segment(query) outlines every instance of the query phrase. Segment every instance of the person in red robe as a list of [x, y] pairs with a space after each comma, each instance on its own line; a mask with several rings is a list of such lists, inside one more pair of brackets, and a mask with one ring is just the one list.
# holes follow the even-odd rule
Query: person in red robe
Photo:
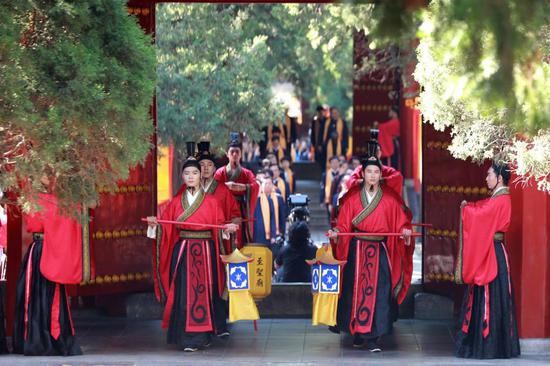
[[386, 165], [390, 165], [396, 167], [400, 167], [399, 150], [400, 123], [397, 109], [393, 106], [389, 111], [389, 120], [378, 124], [379, 132], [379, 140], [381, 147], [381, 159]]
[[253, 172], [241, 166], [242, 145], [238, 133], [231, 133], [230, 143], [227, 152], [227, 156], [229, 160], [228, 165], [220, 168], [216, 171], [214, 177], [218, 183], [225, 184], [239, 204], [242, 222], [242, 227], [236, 238], [238, 248], [242, 248], [245, 244], [252, 241], [253, 229], [253, 225], [252, 218], [255, 208], [259, 191], [259, 185], [255, 178]]
[[[227, 221], [237, 224], [241, 223], [239, 205], [228, 188], [213, 178], [216, 171], [215, 156], [210, 153], [210, 143], [207, 141], [198, 142], [198, 154], [197, 158], [201, 167], [201, 185], [207, 194], [212, 194], [217, 200], [222, 210]], [[235, 250], [234, 243], [229, 240], [224, 240], [224, 245], [225, 253], [228, 254]]]
[[511, 200], [507, 185], [510, 178], [509, 168], [502, 164], [493, 164], [487, 171], [486, 183], [492, 194], [490, 198], [475, 202], [462, 201], [459, 246], [454, 279], [459, 283], [467, 284], [461, 312], [461, 328], [458, 332], [456, 343], [456, 353], [457, 357], [487, 359], [516, 357], [520, 355], [513, 291], [508, 256], [504, 241], [505, 234], [508, 230], [512, 214]]
[[[162, 327], [167, 329], [167, 340], [169, 344], [176, 344], [187, 352], [193, 352], [210, 344], [212, 335], [226, 329], [226, 306], [222, 298], [225, 288], [223, 267], [220, 257], [222, 250], [221, 237], [222, 233], [228, 234], [237, 230], [238, 226], [234, 224], [224, 224], [225, 216], [216, 198], [212, 195], [206, 193], [202, 188], [199, 162], [193, 158], [188, 158], [183, 166], [183, 173], [186, 189], [171, 200], [161, 216], [160, 220], [181, 221], [181, 225], [159, 223], [156, 217], [148, 217], [149, 226], [157, 228], [155, 248], [153, 254], [155, 294], [158, 300], [165, 304]], [[217, 225], [224, 227], [223, 231], [219, 229], [200, 225]]]
[[[33, 233], [33, 242], [29, 247], [21, 265], [17, 288], [13, 343], [14, 352], [26, 355], [61, 355], [66, 356], [83, 354], [76, 339], [65, 285], [72, 285], [91, 280], [94, 276], [94, 269], [90, 246], [88, 216], [84, 215], [82, 224], [73, 218], [65, 216], [59, 211], [57, 199], [52, 193], [40, 193], [38, 203], [41, 208], [40, 212], [24, 216], [27, 231]], [[51, 188], [50, 179], [43, 177], [42, 181], [44, 185]], [[82, 210], [85, 214], [88, 210]]]
[[[377, 341], [383, 335], [391, 333], [397, 310], [397, 299], [403, 299], [411, 280], [405, 281], [401, 263], [407, 262], [399, 255], [404, 251], [390, 247], [386, 237], [375, 233], [402, 233], [405, 238], [394, 242], [392, 246], [410, 245], [411, 224], [405, 211], [395, 195], [386, 193], [380, 186], [382, 164], [372, 153], [369, 158], [362, 162], [365, 180], [361, 188], [348, 191], [339, 213], [336, 227], [327, 233], [333, 241], [333, 249], [338, 260], [347, 261], [343, 271], [341, 292], [337, 313], [337, 327], [331, 327], [331, 331], [344, 331], [354, 335], [354, 347], [362, 347], [366, 341], [368, 347], [371, 352], [381, 351]], [[339, 233], [362, 232], [373, 233], [373, 236], [347, 236], [337, 237]]]

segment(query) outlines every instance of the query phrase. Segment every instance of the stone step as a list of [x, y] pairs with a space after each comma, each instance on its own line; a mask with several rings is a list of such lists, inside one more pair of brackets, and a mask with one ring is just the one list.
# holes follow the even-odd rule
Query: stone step
[[295, 162], [292, 167], [294, 171], [295, 176], [297, 180], [314, 180], [318, 181], [321, 177], [322, 173], [321, 167], [317, 163], [313, 162]]
[[[312, 304], [311, 283], [277, 283], [272, 285], [271, 295], [257, 302], [260, 317], [265, 318], [307, 318], [311, 317]], [[126, 300], [126, 317], [132, 319], [162, 319], [163, 307], [157, 302], [153, 292], [146, 292], [144, 293], [137, 293], [129, 295]], [[412, 318], [415, 313], [415, 296], [426, 295], [420, 292], [423, 286], [413, 283], [404, 301], [399, 308], [399, 318]]]

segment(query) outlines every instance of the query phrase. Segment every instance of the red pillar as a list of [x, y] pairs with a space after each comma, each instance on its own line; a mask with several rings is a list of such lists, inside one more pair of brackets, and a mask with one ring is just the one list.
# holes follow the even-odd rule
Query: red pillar
[[[8, 245], [7, 252], [7, 269], [6, 274], [7, 278], [6, 285], [6, 334], [11, 337], [13, 330], [13, 324], [15, 315], [16, 295], [17, 283], [22, 254], [22, 219], [20, 207], [12, 204], [7, 204], [7, 217], [8, 221], [7, 234], [7, 241]], [[15, 201], [16, 197], [13, 195], [8, 195], [9, 199]]]
[[532, 186], [527, 188], [511, 187], [513, 210], [513, 216], [507, 243], [510, 255], [513, 283], [515, 287], [515, 296], [517, 307], [516, 311], [519, 325], [519, 333], [521, 338], [550, 338], [550, 195], [543, 193]]

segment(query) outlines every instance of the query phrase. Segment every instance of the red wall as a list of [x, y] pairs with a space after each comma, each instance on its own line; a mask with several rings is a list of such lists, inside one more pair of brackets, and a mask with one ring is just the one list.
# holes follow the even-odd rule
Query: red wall
[[550, 195], [537, 190], [534, 186], [523, 188], [511, 185], [513, 212], [513, 218], [506, 245], [509, 249], [513, 283], [515, 287], [515, 297], [517, 309], [520, 336], [524, 338], [545, 338], [550, 337]]

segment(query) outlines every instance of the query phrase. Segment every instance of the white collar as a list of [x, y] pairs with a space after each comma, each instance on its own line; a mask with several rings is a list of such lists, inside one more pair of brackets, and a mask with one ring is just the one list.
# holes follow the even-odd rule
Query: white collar
[[213, 183], [215, 179], [212, 179], [207, 185], [203, 185], [203, 189], [204, 191], [208, 191], [209, 187], [210, 188]]
[[194, 194], [191, 193], [190, 190], [186, 190], [186, 194], [187, 200], [189, 205], [192, 205], [195, 201], [199, 195], [200, 190], [198, 189], [196, 189]]

